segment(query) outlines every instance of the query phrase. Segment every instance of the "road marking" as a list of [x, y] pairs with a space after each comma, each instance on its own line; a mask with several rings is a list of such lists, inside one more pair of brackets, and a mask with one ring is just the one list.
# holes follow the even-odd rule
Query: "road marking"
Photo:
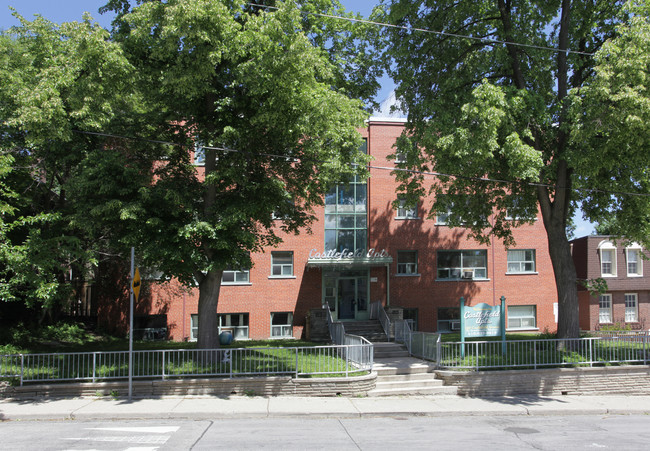
[[91, 428], [85, 428], [88, 430], [116, 431], [121, 432], [130, 432], [135, 433], [139, 432], [146, 433], [155, 433], [166, 434], [176, 432], [180, 429], [180, 426], [164, 426], [159, 427], [113, 427]]

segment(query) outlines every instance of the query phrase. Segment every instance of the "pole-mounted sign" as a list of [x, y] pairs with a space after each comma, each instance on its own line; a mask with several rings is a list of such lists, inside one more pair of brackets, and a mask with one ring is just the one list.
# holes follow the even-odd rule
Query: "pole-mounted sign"
[[141, 280], [139, 272], [139, 270], [136, 266], [132, 282], [132, 287], [135, 299], [136, 303], [138, 301], [141, 284]]

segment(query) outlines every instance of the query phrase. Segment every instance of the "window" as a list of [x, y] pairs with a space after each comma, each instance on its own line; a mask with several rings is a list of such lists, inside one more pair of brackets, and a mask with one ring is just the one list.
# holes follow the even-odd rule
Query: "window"
[[194, 154], [194, 165], [200, 166], [204, 166], [205, 164], [205, 150], [200, 143], [196, 143], [195, 145]]
[[612, 298], [611, 294], [600, 294], [599, 297], [599, 323], [603, 324], [612, 323]]
[[638, 322], [638, 299], [636, 293], [625, 293], [625, 322]]
[[507, 273], [534, 273], [536, 269], [535, 262], [535, 250], [507, 250]]
[[293, 277], [293, 251], [275, 251], [271, 253], [271, 277]]
[[403, 152], [398, 152], [395, 154], [395, 158], [394, 160], [396, 164], [405, 163], [406, 163], [406, 154]]
[[219, 334], [224, 331], [228, 331], [232, 333], [234, 339], [247, 339], [249, 336], [249, 313], [237, 313], [235, 314], [218, 314], [219, 324]]
[[604, 277], [611, 277], [617, 275], [616, 254], [616, 248], [610, 241], [604, 240], [598, 245], [598, 249], [600, 254], [601, 266], [601, 275]]
[[190, 341], [196, 341], [198, 338], [198, 314], [192, 314], [191, 317], [190, 339]]
[[250, 284], [250, 270], [236, 270], [228, 269], [223, 271], [222, 278], [222, 284], [229, 284], [233, 285], [242, 284]]
[[398, 251], [397, 258], [397, 274], [402, 275], [418, 275], [417, 251]]
[[532, 329], [536, 328], [536, 305], [528, 305], [516, 306], [512, 305], [508, 307], [508, 329]]
[[526, 199], [520, 196], [516, 196], [511, 199], [512, 206], [507, 207], [505, 219], [515, 221], [534, 221], [537, 217], [537, 204], [536, 200], [531, 201], [530, 199]]
[[417, 205], [410, 207], [405, 206], [407, 200], [403, 199], [399, 199], [399, 205], [397, 209], [396, 215], [396, 219], [418, 219], [417, 209]]
[[447, 212], [437, 214], [436, 219], [436, 224], [439, 225], [446, 225], [451, 215], [451, 211], [447, 209]]
[[487, 250], [459, 250], [457, 251], [438, 251], [437, 258], [437, 275], [438, 279], [483, 279], [487, 278]]
[[637, 246], [631, 246], [626, 248], [627, 274], [630, 277], [635, 277], [642, 276], [643, 274], [641, 248]]
[[293, 321], [293, 313], [289, 312], [279, 312], [275, 313], [271, 313], [271, 337], [275, 338], [280, 337], [293, 337], [292, 323]]
[[438, 308], [437, 332], [443, 332], [460, 331], [460, 307], [442, 307], [444, 308]]
[[[367, 249], [367, 186], [366, 181], [356, 177], [350, 183], [336, 185], [325, 195], [325, 251], [334, 250], [338, 252], [345, 250], [354, 251]], [[367, 153], [367, 141], [364, 140], [359, 152]]]

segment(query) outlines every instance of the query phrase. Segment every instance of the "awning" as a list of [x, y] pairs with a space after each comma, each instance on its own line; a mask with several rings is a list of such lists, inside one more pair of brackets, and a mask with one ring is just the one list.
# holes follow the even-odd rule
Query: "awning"
[[389, 256], [385, 257], [364, 257], [342, 258], [316, 258], [308, 259], [307, 263], [307, 267], [322, 268], [336, 268], [347, 267], [351, 268], [384, 266], [393, 263], [393, 258]]

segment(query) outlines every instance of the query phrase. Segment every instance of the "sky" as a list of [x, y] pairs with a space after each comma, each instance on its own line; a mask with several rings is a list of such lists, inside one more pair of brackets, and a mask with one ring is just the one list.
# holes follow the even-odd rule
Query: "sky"
[[[12, 16], [8, 6], [13, 6], [17, 11], [28, 20], [32, 20], [35, 14], [39, 14], [56, 23], [70, 21], [81, 20], [83, 12], [89, 12], [94, 19], [105, 28], [109, 28], [112, 16], [107, 14], [100, 15], [97, 10], [105, 4], [107, 0], [64, 0], [60, 1], [46, 0], [0, 0], [0, 31], [19, 24], [18, 20]], [[367, 18], [376, 2], [370, 0], [340, 0], [344, 7], [349, 10], [360, 13]], [[583, 220], [580, 214], [573, 218], [576, 226], [574, 236], [579, 237], [590, 234], [593, 230], [593, 225]], [[394, 87], [393, 81], [385, 77], [380, 80], [382, 85], [381, 89], [375, 99], [380, 102], [388, 96]]]

